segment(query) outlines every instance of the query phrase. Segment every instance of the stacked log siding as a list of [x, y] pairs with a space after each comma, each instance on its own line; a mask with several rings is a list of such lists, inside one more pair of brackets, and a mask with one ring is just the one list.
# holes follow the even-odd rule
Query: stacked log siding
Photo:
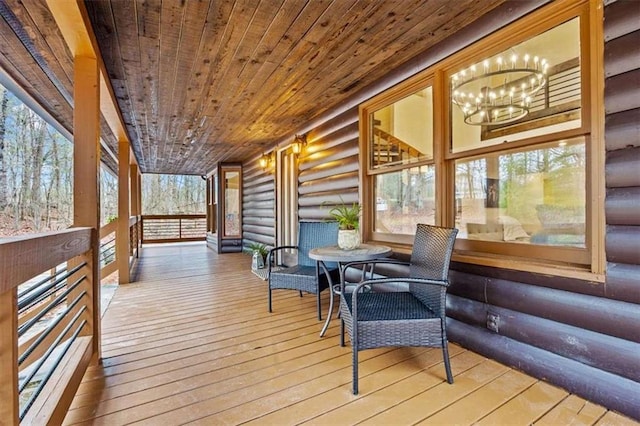
[[358, 115], [357, 108], [353, 108], [316, 128], [308, 135], [309, 143], [299, 165], [299, 193], [298, 197], [299, 215], [300, 220], [322, 220], [328, 217], [327, 213], [331, 206], [342, 202], [347, 203], [359, 202], [359, 187], [358, 172], [359, 168], [358, 131]]
[[[605, 126], [606, 164], [605, 168], [606, 190], [605, 212], [607, 225], [606, 244], [607, 264], [606, 291], [608, 297], [640, 305], [640, 49], [640, 8], [628, 1], [617, 1], [606, 6], [605, 11], [605, 106], [606, 117]], [[640, 339], [640, 328], [636, 327], [637, 339]]]
[[244, 165], [243, 188], [243, 245], [245, 248], [252, 243], [259, 243], [264, 244], [270, 248], [275, 246], [276, 225], [275, 204], [275, 179], [273, 167], [263, 170], [258, 164], [258, 159], [254, 161]]

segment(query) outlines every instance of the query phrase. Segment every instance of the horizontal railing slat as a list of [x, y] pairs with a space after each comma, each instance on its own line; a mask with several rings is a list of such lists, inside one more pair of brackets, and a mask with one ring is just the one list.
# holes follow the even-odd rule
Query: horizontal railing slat
[[0, 292], [4, 293], [32, 278], [59, 265], [69, 259], [82, 254], [91, 249], [91, 242], [92, 228], [72, 228], [70, 229], [40, 234], [0, 240]]
[[100, 237], [101, 239], [115, 232], [116, 232], [117, 226], [117, 220], [114, 220], [109, 223], [105, 225], [100, 228]]

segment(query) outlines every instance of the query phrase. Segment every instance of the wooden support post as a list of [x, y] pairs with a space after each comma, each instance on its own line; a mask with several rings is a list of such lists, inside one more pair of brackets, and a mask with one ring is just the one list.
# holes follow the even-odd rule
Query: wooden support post
[[19, 419], [18, 367], [17, 365], [18, 349], [17, 323], [18, 321], [17, 306], [17, 289], [15, 286], [13, 289], [0, 293], [0, 305], [2, 308], [0, 311], [0, 378], [0, 402], [0, 419], [7, 424], [19, 425]]
[[135, 238], [133, 242], [136, 246], [134, 250], [133, 246], [132, 248], [136, 256], [138, 256], [142, 238], [141, 208], [141, 198], [140, 193], [141, 181], [138, 167], [135, 163], [131, 165], [130, 177], [131, 179], [131, 192], [130, 196], [131, 202], [131, 214], [137, 217], [138, 221], [135, 226], [136, 226]]
[[130, 193], [131, 201], [131, 215], [139, 215], [138, 194], [139, 190], [138, 185], [139, 182], [138, 177], [138, 168], [137, 164], [130, 164], [131, 188], [131, 195]]
[[93, 338], [93, 351], [100, 359], [100, 271], [98, 258], [99, 252], [100, 202], [99, 183], [100, 161], [100, 121], [99, 72], [98, 63], [96, 57], [76, 56], [74, 62], [74, 226], [83, 226], [92, 228], [92, 248], [85, 257], [88, 264], [87, 272], [90, 283], [86, 288], [92, 301], [88, 304], [91, 309], [86, 319], [90, 325], [86, 334], [91, 334]]
[[137, 210], [136, 214], [139, 216], [143, 215], [142, 214], [142, 175], [138, 167], [137, 172]]
[[118, 223], [116, 233], [116, 258], [118, 267], [119, 283], [124, 284], [130, 282], [129, 258], [130, 254], [130, 230], [129, 226], [130, 210], [130, 148], [127, 140], [119, 140], [118, 169]]

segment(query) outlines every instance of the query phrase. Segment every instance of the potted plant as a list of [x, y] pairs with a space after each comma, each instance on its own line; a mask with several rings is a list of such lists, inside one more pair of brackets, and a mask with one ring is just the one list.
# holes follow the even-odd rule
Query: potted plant
[[358, 203], [353, 203], [352, 205], [348, 205], [343, 202], [340, 205], [336, 205], [332, 208], [328, 212], [331, 217], [338, 222], [339, 229], [338, 240], [338, 246], [344, 250], [351, 250], [357, 248], [360, 244], [359, 223], [361, 207]]
[[253, 242], [248, 244], [244, 251], [252, 255], [252, 270], [255, 270], [264, 268], [265, 264], [266, 257], [268, 253], [267, 246], [261, 243]]

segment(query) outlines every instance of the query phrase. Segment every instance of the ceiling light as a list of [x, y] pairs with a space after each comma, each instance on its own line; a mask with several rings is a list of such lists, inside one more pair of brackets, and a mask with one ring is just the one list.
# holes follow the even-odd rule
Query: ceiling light
[[519, 119], [527, 115], [532, 102], [538, 92], [546, 83], [547, 61], [536, 56], [532, 58], [527, 54], [521, 57], [514, 54], [507, 59], [499, 57], [494, 60], [485, 60], [455, 74], [451, 78], [451, 102], [460, 108], [464, 116], [464, 122], [471, 125], [492, 125], [508, 123]]

